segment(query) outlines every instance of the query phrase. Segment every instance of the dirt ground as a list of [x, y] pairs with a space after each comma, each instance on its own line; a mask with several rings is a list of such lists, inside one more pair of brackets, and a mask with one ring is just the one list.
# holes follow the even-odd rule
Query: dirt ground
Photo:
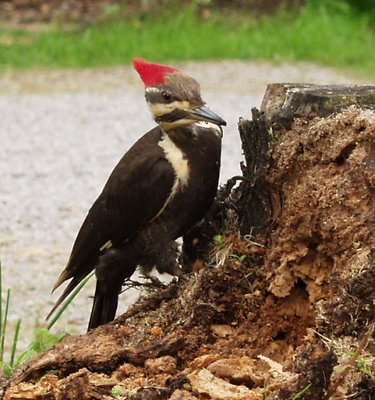
[[375, 310], [375, 111], [351, 107], [341, 113], [326, 118], [296, 119], [291, 128], [274, 131], [267, 176], [268, 186], [281, 197], [281, 208], [265, 236], [239, 235], [240, 224], [233, 215], [233, 211], [228, 211], [226, 227], [205, 256], [194, 264], [194, 273], [182, 281], [170, 283], [165, 289], [152, 292], [114, 322], [83, 335], [67, 337], [61, 344], [27, 362], [16, 371], [5, 394], [4, 399], [169, 399], [173, 400], [212, 399], [218, 400], [311, 399], [354, 399], [369, 400], [375, 398], [375, 357], [373, 333]]

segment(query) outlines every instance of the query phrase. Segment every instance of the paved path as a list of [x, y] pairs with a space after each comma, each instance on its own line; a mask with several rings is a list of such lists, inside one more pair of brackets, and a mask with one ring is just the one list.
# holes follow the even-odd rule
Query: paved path
[[[154, 125], [144, 102], [142, 85], [135, 72], [129, 66], [120, 68], [76, 71], [42, 71], [8, 73], [0, 77], [0, 255], [3, 266], [4, 286], [12, 288], [12, 300], [10, 318], [13, 325], [17, 318], [22, 318], [22, 342], [27, 344], [31, 338], [31, 330], [42, 321], [58, 295], [50, 295], [50, 290], [66, 261], [76, 234], [89, 207], [101, 190], [110, 172], [121, 156], [138, 137]], [[228, 122], [224, 140], [221, 182], [238, 173], [241, 151], [236, 125], [240, 116], [249, 117], [251, 108], [260, 105], [267, 83], [278, 82], [349, 83], [358, 82], [354, 77], [345, 76], [331, 69], [306, 64], [274, 66], [268, 63], [255, 63], [235, 61], [195, 62], [181, 64], [182, 69], [193, 76], [201, 83], [203, 96], [211, 108]], [[92, 291], [92, 284], [66, 313], [60, 327], [71, 332], [84, 332], [91, 306], [89, 296]], [[130, 298], [124, 295], [119, 308], [122, 312]]]

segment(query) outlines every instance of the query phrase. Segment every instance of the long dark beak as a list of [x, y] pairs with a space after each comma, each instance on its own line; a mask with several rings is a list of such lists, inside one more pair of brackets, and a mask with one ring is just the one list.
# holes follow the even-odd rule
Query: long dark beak
[[221, 125], [225, 126], [226, 122], [219, 116], [212, 111], [206, 106], [202, 106], [202, 107], [191, 110], [185, 110], [186, 114], [186, 117], [199, 121], [204, 121], [213, 123], [220, 126]]

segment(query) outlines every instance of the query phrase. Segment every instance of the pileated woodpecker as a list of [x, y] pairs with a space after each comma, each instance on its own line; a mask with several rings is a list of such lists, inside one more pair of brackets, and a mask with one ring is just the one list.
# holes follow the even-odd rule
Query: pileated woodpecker
[[184, 234], [206, 214], [214, 198], [218, 183], [220, 163], [222, 128], [227, 123], [207, 107], [201, 97], [199, 83], [189, 76], [174, 68], [136, 59], [132, 63], [145, 84], [145, 98], [154, 119], [158, 125], [139, 139], [122, 158], [112, 172], [102, 192], [92, 206], [77, 235], [68, 263], [55, 284], [53, 291], [67, 280], [71, 279], [47, 318], [51, 315], [72, 290], [95, 268], [97, 283], [89, 325], [89, 330], [114, 319], [118, 303], [118, 297], [125, 279], [129, 278], [140, 265], [146, 273], [155, 266], [158, 271], [178, 275], [174, 240]]

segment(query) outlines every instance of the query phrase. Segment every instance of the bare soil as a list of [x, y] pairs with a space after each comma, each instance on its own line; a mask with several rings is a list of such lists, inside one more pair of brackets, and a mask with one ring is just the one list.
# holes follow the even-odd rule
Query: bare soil
[[371, 338], [375, 312], [375, 241], [374, 230], [375, 208], [375, 111], [351, 107], [340, 113], [326, 118], [296, 119], [291, 128], [273, 132], [275, 141], [270, 152], [268, 185], [282, 197], [281, 208], [267, 236], [254, 238], [249, 235], [239, 236], [240, 225], [230, 214], [220, 243], [212, 244], [209, 253], [194, 265], [194, 273], [179, 282], [172, 282], [164, 290], [157, 290], [141, 300], [113, 323], [98, 328], [85, 335], [67, 337], [61, 344], [27, 362], [16, 371], [4, 395], [4, 399], [180, 399], [244, 399], [338, 399], [349, 398], [366, 400], [375, 399], [375, 365], [374, 342]]

